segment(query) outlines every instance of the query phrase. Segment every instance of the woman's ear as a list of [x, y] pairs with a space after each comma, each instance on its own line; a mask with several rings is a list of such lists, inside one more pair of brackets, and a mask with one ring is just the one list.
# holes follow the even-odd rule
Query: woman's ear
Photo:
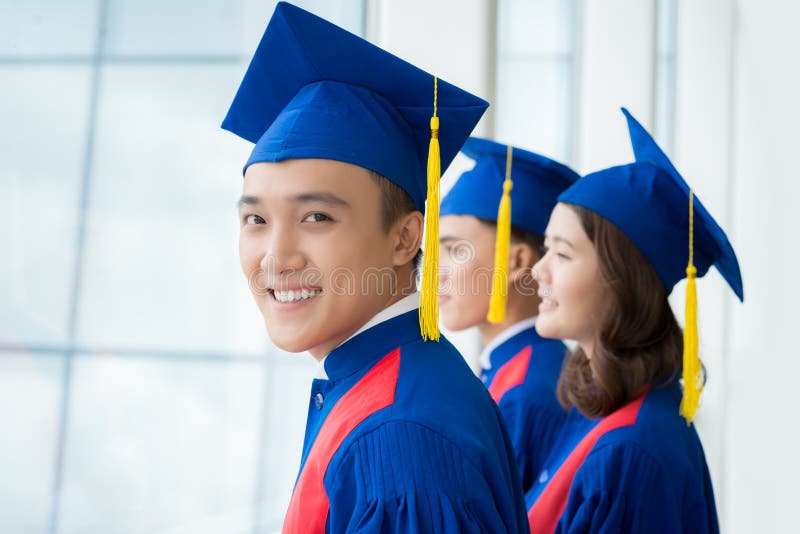
[[402, 266], [412, 261], [420, 249], [423, 237], [424, 225], [424, 219], [422, 213], [418, 211], [413, 211], [399, 218], [393, 226], [392, 233], [395, 237], [393, 254], [394, 254], [393, 262], [395, 266]]

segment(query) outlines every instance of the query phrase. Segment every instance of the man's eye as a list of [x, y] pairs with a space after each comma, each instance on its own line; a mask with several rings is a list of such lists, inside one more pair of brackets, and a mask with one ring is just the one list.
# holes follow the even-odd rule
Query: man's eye
[[308, 215], [303, 219], [303, 222], [321, 222], [333, 220], [330, 217], [322, 213], [315, 212]]
[[246, 215], [244, 218], [244, 223], [247, 224], [265, 224], [265, 222], [263, 218], [257, 215], [251, 214], [250, 215]]

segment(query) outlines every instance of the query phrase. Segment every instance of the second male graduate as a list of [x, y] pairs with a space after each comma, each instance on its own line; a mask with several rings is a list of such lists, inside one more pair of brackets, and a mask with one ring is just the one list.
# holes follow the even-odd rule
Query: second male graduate
[[578, 174], [564, 165], [538, 154], [485, 139], [472, 137], [465, 144], [461, 152], [475, 160], [475, 166], [461, 176], [442, 202], [440, 230], [440, 274], [443, 324], [452, 331], [478, 327], [484, 346], [480, 359], [482, 378], [499, 407], [510, 434], [520, 469], [523, 487], [527, 491], [538, 477], [544, 460], [549, 453], [567, 415], [556, 398], [556, 386], [566, 351], [562, 341], [541, 338], [535, 331], [539, 300], [531, 269], [542, 255], [543, 233], [558, 195], [578, 179]]

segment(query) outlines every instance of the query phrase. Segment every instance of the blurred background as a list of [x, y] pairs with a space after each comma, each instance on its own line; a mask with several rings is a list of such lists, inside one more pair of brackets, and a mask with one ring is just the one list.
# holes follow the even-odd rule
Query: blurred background
[[[238, 266], [236, 201], [241, 191], [241, 167], [252, 147], [218, 128], [276, 2], [267, 0], [0, 0], [0, 533], [256, 533], [278, 531], [296, 475], [314, 364], [309, 355], [288, 355], [271, 346]], [[710, 377], [697, 423], [712, 472], [723, 531], [735, 533], [790, 531], [794, 523], [800, 470], [795, 392], [800, 360], [790, 337], [798, 317], [796, 206], [800, 185], [796, 171], [800, 83], [798, 66], [800, 4], [786, 0], [309, 0], [296, 3], [489, 100], [493, 105], [475, 132], [555, 157], [583, 173], [633, 160], [620, 107], [625, 104], [654, 134], [729, 236], [739, 255], [745, 284], [745, 304], [738, 303], [715, 270], [699, 283], [701, 350]], [[479, 349], [475, 333], [453, 336], [472, 365]], [[471, 164], [459, 157], [445, 176], [446, 185]], [[676, 313], [682, 322], [684, 287], [673, 292]]]

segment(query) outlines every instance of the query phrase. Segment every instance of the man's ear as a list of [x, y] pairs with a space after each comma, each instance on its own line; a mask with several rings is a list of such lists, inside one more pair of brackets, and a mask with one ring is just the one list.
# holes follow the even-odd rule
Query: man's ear
[[519, 283], [529, 274], [532, 267], [540, 258], [539, 254], [529, 245], [524, 243], [511, 241], [509, 248], [509, 283]]
[[394, 257], [394, 266], [401, 266], [413, 261], [413, 260], [421, 246], [424, 228], [424, 219], [421, 211], [414, 211], [401, 216], [394, 224], [391, 231], [395, 238]]

